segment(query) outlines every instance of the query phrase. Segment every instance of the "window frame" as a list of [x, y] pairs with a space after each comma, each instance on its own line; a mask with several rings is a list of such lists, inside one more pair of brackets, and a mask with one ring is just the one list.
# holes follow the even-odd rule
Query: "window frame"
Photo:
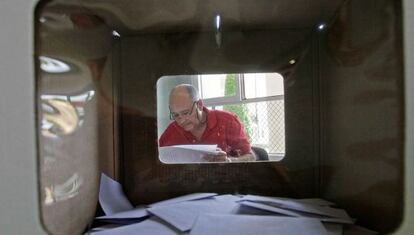
[[225, 105], [240, 104], [260, 102], [266, 101], [279, 100], [284, 100], [284, 95], [267, 96], [263, 97], [251, 98], [246, 98], [245, 94], [244, 73], [239, 73], [241, 74], [236, 74], [236, 80], [235, 78], [236, 86], [236, 94], [233, 96], [227, 96], [212, 98], [208, 98], [204, 99], [203, 97], [201, 77], [203, 75], [199, 75], [197, 81], [198, 90], [201, 91], [200, 94], [205, 106], [212, 106], [212, 107], [216, 106]]

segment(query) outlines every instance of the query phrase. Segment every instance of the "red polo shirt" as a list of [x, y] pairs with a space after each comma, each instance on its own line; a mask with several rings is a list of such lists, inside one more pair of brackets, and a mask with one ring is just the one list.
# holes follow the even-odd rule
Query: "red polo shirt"
[[243, 126], [236, 115], [225, 111], [215, 110], [208, 110], [205, 106], [203, 110], [207, 113], [207, 126], [200, 140], [198, 140], [189, 132], [180, 127], [175, 121], [170, 124], [161, 136], [159, 142], [159, 147], [166, 146], [188, 144], [216, 144], [230, 156], [238, 155], [235, 153], [240, 150], [240, 154], [245, 154], [250, 152], [251, 148], [244, 131]]

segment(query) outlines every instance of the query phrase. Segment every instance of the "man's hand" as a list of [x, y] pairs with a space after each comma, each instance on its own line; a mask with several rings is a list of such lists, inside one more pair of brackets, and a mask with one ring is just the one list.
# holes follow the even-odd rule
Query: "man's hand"
[[205, 159], [210, 162], [227, 162], [229, 161], [227, 155], [228, 154], [220, 149], [219, 148], [217, 154], [213, 155], [211, 154], [204, 156], [204, 160]]

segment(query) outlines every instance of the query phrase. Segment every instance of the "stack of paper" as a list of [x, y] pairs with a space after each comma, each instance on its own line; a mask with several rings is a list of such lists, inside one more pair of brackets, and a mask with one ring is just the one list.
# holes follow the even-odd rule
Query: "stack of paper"
[[334, 235], [344, 234], [343, 225], [350, 225], [354, 222], [344, 210], [335, 208], [333, 203], [322, 199], [295, 199], [272, 197], [267, 197], [255, 195], [218, 195], [214, 193], [196, 193], [130, 209], [130, 203], [125, 201], [125, 197], [119, 184], [108, 177], [102, 176], [99, 200], [106, 215], [95, 218], [101, 225], [103, 221], [106, 225], [91, 229], [87, 234], [106, 235], [131, 234], [141, 234], [168, 235], [173, 234], [210, 235], [222, 234], [231, 235], [250, 234], [254, 235], [281, 234]]
[[215, 155], [219, 153], [217, 149], [217, 145], [176, 145], [172, 146], [159, 147], [159, 152], [160, 160], [165, 163], [204, 163], [209, 162], [205, 158], [206, 155]]

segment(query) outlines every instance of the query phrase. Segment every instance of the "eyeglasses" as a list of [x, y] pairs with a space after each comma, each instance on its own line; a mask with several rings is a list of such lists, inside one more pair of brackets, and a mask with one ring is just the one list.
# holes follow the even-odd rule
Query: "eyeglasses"
[[198, 101], [194, 101], [192, 106], [191, 109], [187, 110], [185, 110], [179, 113], [171, 112], [171, 109], [170, 112], [170, 116], [169, 114], [170, 120], [176, 120], [180, 117], [185, 118], [191, 115], [194, 109], [194, 107], [197, 102]]

